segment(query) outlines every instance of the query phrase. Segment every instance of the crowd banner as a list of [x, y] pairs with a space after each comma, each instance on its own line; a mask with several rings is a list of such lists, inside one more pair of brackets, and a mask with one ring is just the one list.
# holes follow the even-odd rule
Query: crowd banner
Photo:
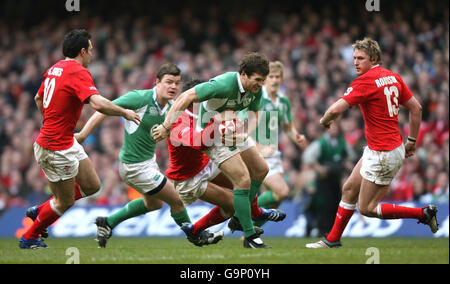
[[[422, 237], [449, 238], [449, 204], [438, 204], [438, 220], [440, 224], [440, 229], [436, 234], [432, 234], [427, 226], [421, 224], [417, 224], [417, 220], [408, 219], [396, 220], [382, 220], [375, 218], [368, 218], [361, 215], [356, 212], [351, 219], [342, 237], [373, 237], [377, 238], [392, 237]], [[184, 237], [184, 233], [179, 228], [172, 219], [169, 206], [165, 205], [162, 209], [130, 219], [122, 223], [114, 229], [113, 237]], [[95, 219], [99, 216], [108, 216], [121, 208], [120, 206], [111, 207], [97, 206], [75, 206], [68, 211], [53, 225], [49, 229], [50, 236], [56, 238], [89, 237], [94, 237], [96, 233]], [[288, 201], [282, 204], [280, 208], [288, 214], [283, 222], [269, 222], [264, 225], [265, 237], [282, 237], [301, 238], [306, 236], [306, 227], [308, 220], [303, 211], [303, 204]], [[0, 237], [5, 238], [15, 237], [20, 238], [24, 232], [33, 222], [25, 216], [26, 207], [16, 207], [8, 210], [0, 216]], [[199, 202], [188, 207], [188, 212], [193, 222], [198, 220], [214, 207], [210, 204]], [[210, 230], [225, 230], [225, 237], [241, 237], [239, 233], [232, 234], [227, 226], [227, 222], [211, 227]], [[402, 206], [423, 207], [427, 205], [414, 203], [403, 203]]]

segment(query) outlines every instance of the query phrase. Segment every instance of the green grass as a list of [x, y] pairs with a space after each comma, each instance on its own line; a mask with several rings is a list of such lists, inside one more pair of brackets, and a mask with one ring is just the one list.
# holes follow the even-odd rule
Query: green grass
[[243, 249], [241, 241], [237, 238], [226, 238], [218, 244], [199, 248], [194, 246], [182, 238], [111, 238], [106, 249], [99, 249], [96, 242], [92, 239], [55, 239], [51, 238], [45, 242], [51, 248], [43, 250], [20, 250], [16, 239], [0, 239], [0, 264], [7, 263], [17, 263], [64, 264], [72, 255], [66, 255], [67, 249], [73, 247], [79, 249], [80, 263], [85, 264], [133, 264], [137, 263], [156, 264], [323, 264], [345, 263], [358, 264], [364, 264], [373, 255], [366, 255], [367, 248], [374, 247], [379, 249], [380, 264], [417, 264], [421, 263], [430, 264], [434, 263], [449, 264], [449, 239], [391, 238], [387, 239], [366, 238], [362, 239], [343, 239], [344, 247], [339, 249], [306, 249], [305, 244], [318, 239], [294, 238], [264, 238], [265, 242], [273, 247], [273, 249], [259, 250]]

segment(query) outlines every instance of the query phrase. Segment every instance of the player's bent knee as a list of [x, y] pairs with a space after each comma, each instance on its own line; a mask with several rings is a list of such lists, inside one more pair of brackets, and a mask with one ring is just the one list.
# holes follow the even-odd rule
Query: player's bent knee
[[84, 185], [80, 185], [81, 189], [86, 196], [90, 196], [95, 194], [100, 191], [101, 187], [101, 185], [100, 180]]
[[265, 163], [261, 165], [256, 169], [255, 174], [253, 177], [253, 179], [254, 179], [262, 181], [265, 179], [270, 170], [267, 164]]
[[251, 187], [251, 183], [250, 178], [246, 179], [243, 179], [238, 181], [234, 184], [234, 188], [237, 189], [249, 189]]
[[288, 188], [284, 188], [283, 190], [279, 192], [278, 197], [278, 201], [280, 202], [286, 200], [289, 196], [289, 190]]
[[365, 206], [359, 205], [358, 208], [359, 213], [364, 216], [367, 217], [377, 217], [377, 215], [376, 208], [372, 208], [369, 206]]
[[251, 184], [250, 176], [247, 171], [247, 173], [241, 173], [236, 175], [236, 174], [230, 177], [230, 181], [232, 182], [234, 189], [246, 189], [250, 188]]
[[59, 200], [55, 200], [54, 206], [58, 212], [63, 213], [70, 209], [75, 203], [75, 201], [73, 200], [65, 200], [63, 201]]

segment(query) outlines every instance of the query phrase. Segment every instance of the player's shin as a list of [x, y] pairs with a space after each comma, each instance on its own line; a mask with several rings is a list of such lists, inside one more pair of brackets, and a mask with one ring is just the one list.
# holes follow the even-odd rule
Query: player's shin
[[235, 216], [240, 222], [243, 228], [244, 234], [246, 238], [253, 235], [256, 233], [254, 229], [253, 224], [251, 217], [251, 211], [249, 199], [249, 190], [233, 190], [233, 201], [235, 212]]
[[250, 202], [254, 200], [254, 199], [257, 195], [262, 184], [262, 181], [258, 181], [258, 180], [251, 179], [251, 185], [249, 193], [249, 200]]
[[175, 212], [177, 213], [171, 212], [171, 215], [174, 220], [177, 224], [177, 225], [181, 227], [183, 223], [191, 223], [191, 221], [186, 209], [185, 207], [181, 212]]
[[202, 231], [208, 228], [221, 223], [227, 220], [230, 216], [226, 216], [220, 207], [216, 206], [206, 215], [194, 224], [193, 234], [196, 235]]
[[52, 199], [40, 206], [39, 213], [37, 217], [32, 225], [26, 232], [23, 236], [25, 239], [29, 240], [38, 238], [42, 231], [59, 219], [63, 212], [58, 212], [54, 205], [54, 199]]
[[425, 218], [425, 216], [422, 208], [415, 208], [400, 206], [393, 204], [379, 204], [377, 208], [377, 213], [379, 218], [382, 219], [407, 219], [405, 218], [421, 220]]
[[356, 209], [356, 204], [348, 204], [341, 201], [339, 205], [334, 224], [331, 231], [330, 232], [327, 236], [327, 240], [330, 242], [335, 242], [340, 240], [343, 233], [348, 223]]
[[128, 219], [145, 214], [149, 212], [150, 211], [146, 208], [145, 203], [143, 198], [131, 201], [128, 203], [121, 209], [112, 215], [107, 218], [107, 223], [113, 228], [115, 227], [122, 222]]

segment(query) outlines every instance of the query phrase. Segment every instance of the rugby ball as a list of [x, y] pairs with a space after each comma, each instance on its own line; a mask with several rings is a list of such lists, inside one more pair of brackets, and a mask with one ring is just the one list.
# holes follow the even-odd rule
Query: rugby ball
[[219, 126], [219, 130], [222, 135], [229, 136], [236, 132], [236, 125], [234, 121], [232, 120], [228, 121], [223, 121]]

